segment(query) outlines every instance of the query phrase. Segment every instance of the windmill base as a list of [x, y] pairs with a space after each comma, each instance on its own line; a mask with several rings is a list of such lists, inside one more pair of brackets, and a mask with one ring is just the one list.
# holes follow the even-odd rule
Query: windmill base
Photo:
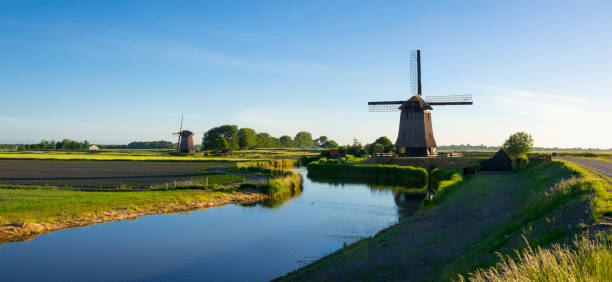
[[398, 156], [403, 157], [424, 157], [435, 156], [436, 154], [436, 148], [431, 148], [421, 147], [413, 148], [399, 147], [398, 146], [397, 151]]

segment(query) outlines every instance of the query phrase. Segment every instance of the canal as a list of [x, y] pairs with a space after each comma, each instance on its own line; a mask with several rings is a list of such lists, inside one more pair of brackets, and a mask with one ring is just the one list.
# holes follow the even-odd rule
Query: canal
[[134, 281], [144, 280], [165, 281], [188, 281], [195, 280], [218, 281], [266, 281], [285, 274], [364, 237], [372, 235], [418, 209], [420, 200], [398, 191], [397, 187], [371, 186], [364, 184], [333, 184], [309, 179], [305, 169], [300, 168], [304, 181], [302, 193], [281, 204], [271, 204], [263, 203], [249, 206], [231, 205], [189, 212], [146, 216], [135, 219], [62, 230], [42, 235], [30, 241], [0, 245], [0, 271], [3, 281]]

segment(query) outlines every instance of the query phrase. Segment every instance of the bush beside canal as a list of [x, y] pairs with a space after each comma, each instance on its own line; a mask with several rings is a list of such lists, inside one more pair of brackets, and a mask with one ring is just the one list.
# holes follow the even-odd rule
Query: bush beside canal
[[318, 161], [311, 163], [307, 166], [309, 175], [324, 177], [339, 177], [353, 179], [373, 180], [374, 179], [381, 181], [402, 183], [425, 184], [428, 178], [427, 171], [423, 168], [419, 168], [408, 166], [384, 165], [364, 165], [354, 164], [332, 163]]

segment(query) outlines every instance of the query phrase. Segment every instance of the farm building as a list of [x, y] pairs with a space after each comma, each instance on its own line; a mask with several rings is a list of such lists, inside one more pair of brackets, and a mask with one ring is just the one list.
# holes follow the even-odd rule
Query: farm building
[[501, 149], [490, 159], [487, 159], [481, 162], [481, 171], [512, 171], [512, 160], [506, 153], [506, 152]]
[[91, 145], [89, 148], [90, 151], [98, 151], [99, 149], [100, 148], [96, 145]]

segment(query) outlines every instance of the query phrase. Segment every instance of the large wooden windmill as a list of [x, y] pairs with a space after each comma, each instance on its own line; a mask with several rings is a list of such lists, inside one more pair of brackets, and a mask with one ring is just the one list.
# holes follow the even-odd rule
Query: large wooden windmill
[[173, 133], [174, 136], [178, 136], [177, 151], [177, 152], [182, 153], [195, 153], [195, 150], [193, 138], [194, 133], [188, 130], [183, 130], [182, 127], [183, 120], [183, 116], [181, 113], [181, 119], [179, 131]]
[[471, 105], [473, 104], [471, 95], [429, 96], [424, 99], [422, 97], [420, 50], [415, 50], [411, 52], [411, 91], [412, 97], [404, 101], [390, 101], [368, 102], [370, 112], [380, 112], [401, 111], [398, 136], [395, 143], [396, 151], [400, 156], [428, 156], [435, 155], [437, 147], [432, 128], [431, 115], [432, 106], [445, 105]]

